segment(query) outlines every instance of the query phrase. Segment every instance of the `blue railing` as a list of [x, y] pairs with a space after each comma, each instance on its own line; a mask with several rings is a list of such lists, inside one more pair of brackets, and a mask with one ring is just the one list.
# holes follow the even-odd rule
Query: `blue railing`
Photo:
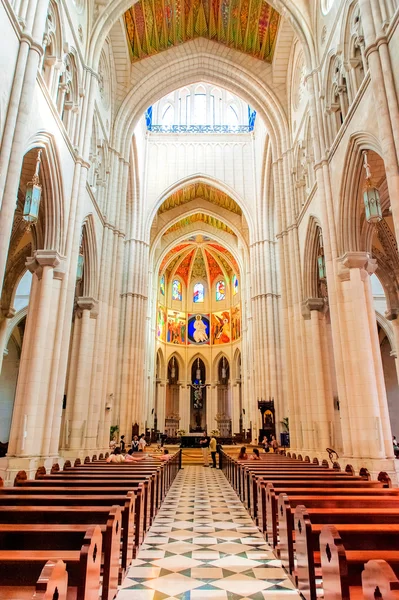
[[249, 133], [254, 129], [249, 126], [242, 125], [238, 126], [218, 125], [174, 125], [170, 126], [156, 125], [151, 124], [149, 127], [147, 124], [147, 130], [154, 133], [167, 133], [171, 134], [184, 133], [217, 133], [221, 134], [228, 133]]

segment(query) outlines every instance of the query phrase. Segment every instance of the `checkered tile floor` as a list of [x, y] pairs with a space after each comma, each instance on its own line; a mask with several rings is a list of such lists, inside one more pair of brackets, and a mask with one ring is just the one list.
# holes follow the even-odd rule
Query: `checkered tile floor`
[[274, 600], [298, 600], [299, 596], [265, 541], [221, 471], [200, 466], [187, 466], [179, 473], [147, 535], [136, 560], [134, 561], [115, 600]]

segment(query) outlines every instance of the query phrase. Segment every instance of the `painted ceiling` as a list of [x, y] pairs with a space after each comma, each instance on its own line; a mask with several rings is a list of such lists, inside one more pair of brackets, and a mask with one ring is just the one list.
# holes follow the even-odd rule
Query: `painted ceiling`
[[249, 54], [263, 61], [272, 62], [276, 42], [280, 17], [276, 10], [263, 0], [139, 0], [124, 15], [125, 25], [131, 53], [132, 61], [136, 61], [198, 37], [207, 38]]
[[173, 232], [175, 232], [193, 224], [201, 222], [205, 224], [230, 234], [235, 235], [233, 231], [224, 223], [218, 219], [212, 216], [202, 213], [197, 213], [185, 217], [167, 229], [165, 236]]
[[183, 280], [186, 285], [193, 280], [199, 278], [208, 279], [211, 286], [217, 278], [223, 277], [230, 280], [233, 274], [239, 275], [239, 269], [236, 261], [230, 252], [225, 248], [218, 244], [214, 244], [211, 240], [205, 241], [203, 237], [198, 235], [195, 242], [186, 245], [183, 251], [181, 251], [181, 245], [177, 246], [168, 253], [163, 260], [159, 271], [159, 275], [165, 273], [167, 281], [170, 281], [173, 277], [178, 276]]
[[223, 208], [241, 216], [242, 212], [238, 205], [230, 196], [211, 186], [203, 183], [197, 183], [185, 187], [175, 192], [168, 197], [159, 208], [159, 215], [178, 206], [186, 204], [198, 198], [205, 199], [213, 204]]

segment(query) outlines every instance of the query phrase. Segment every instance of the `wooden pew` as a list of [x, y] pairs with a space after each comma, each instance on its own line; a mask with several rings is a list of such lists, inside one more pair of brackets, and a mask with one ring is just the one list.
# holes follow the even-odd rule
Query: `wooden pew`
[[[293, 536], [294, 526], [294, 510], [296, 506], [304, 504], [309, 511], [312, 508], [325, 508], [333, 511], [340, 508], [347, 509], [377, 509], [381, 510], [394, 509], [399, 512], [399, 497], [370, 497], [358, 495], [346, 496], [341, 496], [337, 495], [326, 497], [314, 495], [314, 496], [307, 495], [298, 496], [288, 495], [284, 493], [279, 495], [278, 500], [278, 508], [279, 556], [283, 566], [289, 574], [293, 574], [294, 568], [294, 540]], [[341, 522], [337, 518], [335, 522]]]
[[[71, 493], [72, 491], [78, 494], [84, 490], [92, 494], [101, 495], [105, 495], [104, 490], [108, 492], [114, 493], [114, 488], [122, 488], [125, 494], [135, 494], [134, 508], [130, 508], [131, 513], [129, 518], [128, 537], [122, 536], [123, 554], [125, 562], [128, 556], [128, 546], [130, 543], [130, 536], [134, 536], [133, 550], [134, 554], [144, 538], [145, 528], [145, 521], [144, 517], [146, 505], [145, 500], [145, 490], [144, 483], [140, 481], [136, 487], [132, 480], [97, 479], [85, 480], [75, 480], [59, 478], [48, 480], [49, 479], [30, 480], [16, 480], [17, 487], [42, 488], [48, 493], [49, 488], [61, 488], [61, 495]], [[123, 528], [127, 527], [127, 522], [122, 524]], [[0, 500], [1, 498], [2, 490], [0, 490]], [[124, 564], [125, 569], [128, 564]]]
[[66, 564], [62, 561], [49, 561], [44, 566], [37, 580], [36, 585], [9, 585], [5, 586], [0, 583], [0, 597], [4, 600], [54, 600], [55, 597], [59, 600], [67, 600], [67, 596], [68, 576], [66, 568]]
[[[97, 525], [87, 530], [81, 549], [76, 551], [62, 550], [0, 550], [0, 576], [1, 586], [8, 589], [30, 586], [35, 586], [42, 573], [47, 561], [62, 561], [66, 563], [68, 575], [68, 600], [98, 600], [100, 584], [100, 575], [102, 540], [101, 531]], [[22, 600], [18, 592], [13, 596], [17, 600]], [[3, 595], [2, 600], [8, 597]]]
[[303, 493], [314, 495], [323, 495], [328, 496], [336, 494], [347, 496], [355, 494], [365, 496], [395, 496], [399, 495], [399, 490], [383, 488], [379, 482], [360, 481], [356, 480], [344, 481], [333, 481], [329, 479], [323, 480], [310, 481], [306, 479], [300, 483], [296, 481], [276, 482], [276, 485], [270, 482], [266, 485], [264, 494], [262, 488], [261, 517], [261, 525], [262, 531], [266, 533], [266, 538], [274, 548], [277, 544], [277, 535], [278, 523], [277, 508], [278, 496], [282, 493], [288, 493], [294, 495], [299, 495]]
[[364, 600], [375, 600], [378, 598], [385, 600], [399, 600], [399, 581], [393, 570], [385, 560], [369, 560], [365, 565], [364, 571], [362, 573], [362, 587]]
[[[36, 524], [8, 524], [0, 524], [0, 548], [15, 550], [22, 548], [26, 550], [74, 550], [80, 548], [83, 543], [87, 528], [87, 524], [50, 524], [46, 523]], [[107, 523], [100, 526], [102, 537], [103, 566], [102, 587], [102, 600], [112, 600], [117, 593], [118, 583], [124, 574], [119, 567], [121, 551], [121, 507], [113, 506], [110, 511]]]
[[[298, 589], [306, 600], [316, 600], [317, 594], [316, 575], [320, 566], [320, 554], [319, 537], [324, 524], [312, 524], [309, 515], [304, 506], [297, 506], [295, 510], [294, 521], [296, 566], [295, 575]], [[399, 536], [399, 523], [393, 524], [376, 523], [374, 518], [365, 514], [362, 523], [334, 524], [347, 550], [388, 550], [398, 546]]]
[[[324, 600], [351, 600], [363, 598], [362, 587], [362, 572], [365, 564], [370, 560], [383, 560], [387, 562], [396, 577], [399, 573], [399, 550], [345, 550], [341, 537], [333, 525], [325, 525], [322, 529], [320, 536], [320, 553], [324, 596]], [[381, 594], [381, 590], [378, 590], [379, 595], [374, 595], [375, 599], [385, 599]]]

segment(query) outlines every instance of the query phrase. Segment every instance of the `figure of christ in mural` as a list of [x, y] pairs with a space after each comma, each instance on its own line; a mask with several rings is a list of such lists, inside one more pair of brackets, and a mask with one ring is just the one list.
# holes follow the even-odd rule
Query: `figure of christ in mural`
[[208, 336], [206, 332], [206, 325], [202, 320], [202, 316], [198, 314], [197, 313], [194, 325], [194, 331], [195, 329], [193, 336], [194, 340], [198, 343], [207, 341], [208, 340]]

